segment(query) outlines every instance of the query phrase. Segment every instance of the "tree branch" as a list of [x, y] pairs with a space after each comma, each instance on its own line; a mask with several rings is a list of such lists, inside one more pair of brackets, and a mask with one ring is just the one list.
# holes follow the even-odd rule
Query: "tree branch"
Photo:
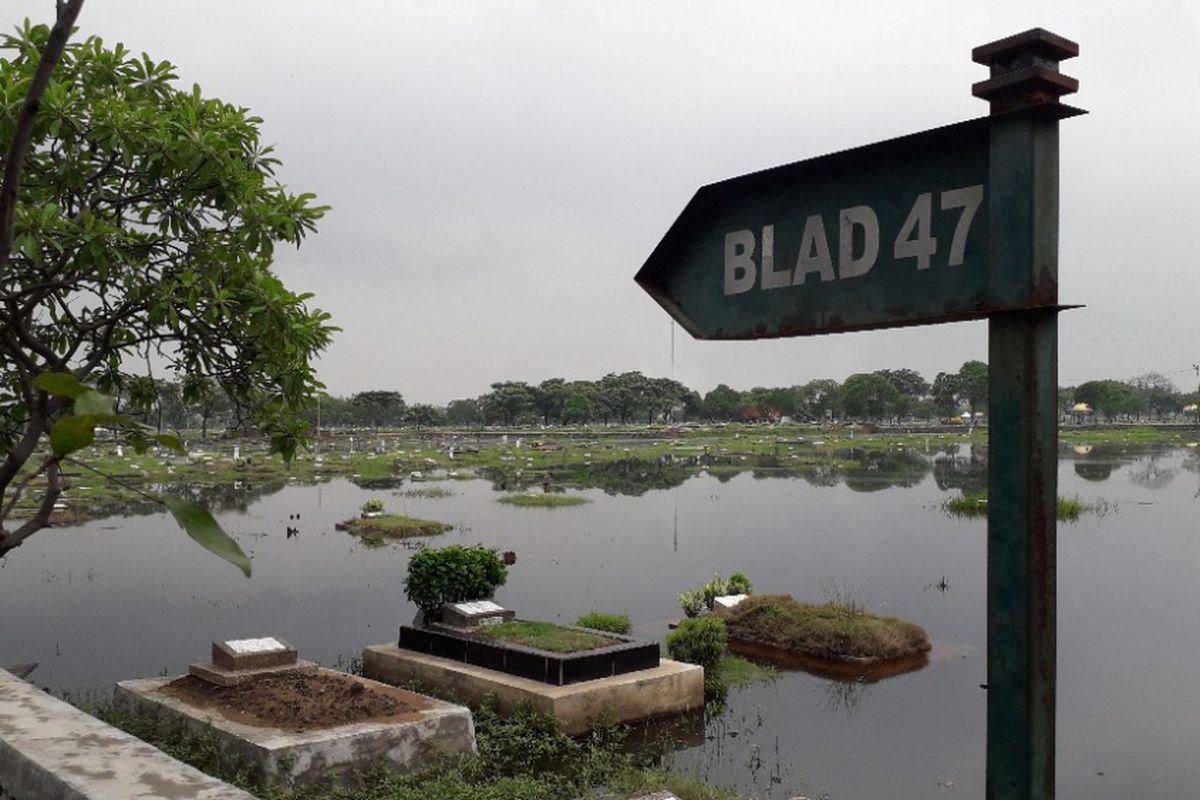
[[17, 122], [13, 137], [6, 156], [3, 182], [0, 186], [0, 272], [6, 268], [12, 247], [15, 225], [15, 211], [21, 173], [30, 144], [34, 125], [42, 97], [46, 91], [52, 72], [62, 55], [84, 0], [59, 1], [57, 5], [57, 19], [48, 39]]

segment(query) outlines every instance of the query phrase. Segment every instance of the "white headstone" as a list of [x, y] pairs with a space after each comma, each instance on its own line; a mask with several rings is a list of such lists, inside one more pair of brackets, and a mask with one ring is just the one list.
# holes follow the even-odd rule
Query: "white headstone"
[[735, 607], [749, 596], [745, 594], [730, 595], [718, 596], [713, 599], [713, 608], [714, 612], [721, 610], [729, 610]]
[[227, 640], [225, 643], [228, 648], [238, 655], [282, 651], [288, 648], [272, 636], [265, 638], [259, 638], [236, 640]]
[[452, 604], [459, 613], [468, 616], [493, 613], [504, 611], [503, 607], [493, 601], [487, 600], [479, 600]]

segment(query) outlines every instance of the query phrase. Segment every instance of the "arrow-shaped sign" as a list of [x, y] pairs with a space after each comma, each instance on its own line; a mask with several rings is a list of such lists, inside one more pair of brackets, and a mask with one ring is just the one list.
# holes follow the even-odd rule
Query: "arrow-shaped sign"
[[988, 267], [989, 119], [982, 118], [743, 176], [702, 187], [692, 198], [635, 278], [694, 337], [712, 339], [771, 338], [931, 323], [980, 317], [996, 310], [1028, 307], [1028, 300], [1011, 301], [1013, 291], [996, 291]]

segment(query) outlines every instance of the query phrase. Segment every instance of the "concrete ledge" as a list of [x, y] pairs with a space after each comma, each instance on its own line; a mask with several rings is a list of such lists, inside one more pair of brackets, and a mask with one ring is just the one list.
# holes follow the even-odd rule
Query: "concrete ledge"
[[14, 800], [129, 800], [133, 798], [170, 798], [174, 800], [254, 800], [253, 796], [175, 760], [155, 748], [47, 694], [0, 669], [0, 796]]
[[[227, 718], [216, 709], [198, 709], [158, 691], [179, 676], [118, 682], [114, 695], [114, 704], [132, 714], [157, 716], [164, 724], [181, 724], [198, 735], [215, 736], [227, 765], [249, 764], [263, 783], [297, 786], [329, 779], [339, 783], [350, 780], [354, 774], [384, 761], [400, 773], [425, 767], [429, 760], [443, 754], [475, 752], [474, 725], [468, 708], [405, 692], [420, 710], [414, 712], [412, 720], [388, 722], [363, 722], [301, 732], [251, 726]], [[363, 680], [369, 687], [374, 681]]]
[[572, 735], [586, 732], [597, 719], [622, 722], [677, 714], [704, 706], [703, 669], [695, 665], [662, 659], [658, 667], [590, 681], [565, 685], [553, 685], [439, 657], [402, 649], [390, 644], [367, 646], [363, 652], [363, 675], [385, 683], [399, 685], [415, 681], [470, 703], [480, 704], [489, 693], [494, 696], [501, 711], [511, 712], [524, 707], [555, 716], [560, 722], [564, 731]]

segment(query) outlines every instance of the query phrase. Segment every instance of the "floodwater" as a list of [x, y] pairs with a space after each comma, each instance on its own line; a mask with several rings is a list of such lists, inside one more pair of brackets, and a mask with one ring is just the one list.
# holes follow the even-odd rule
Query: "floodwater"
[[[609, 488], [584, 490], [593, 503], [556, 510], [501, 505], [490, 481], [438, 482], [455, 495], [440, 499], [413, 498], [340, 480], [316, 486], [289, 486], [267, 496], [225, 497], [219, 518], [254, 558], [253, 580], [198, 548], [164, 515], [112, 519], [40, 533], [0, 564], [0, 663], [39, 660], [34, 681], [59, 693], [106, 691], [116, 680], [184, 671], [190, 661], [206, 660], [213, 639], [278, 635], [299, 646], [302, 656], [330, 664], [347, 661], [368, 644], [395, 640], [397, 626], [413, 617], [401, 587], [410, 550], [400, 546], [371, 549], [332, 527], [370, 497], [385, 498], [389, 510], [456, 524], [437, 544], [479, 542], [518, 553], [518, 561], [496, 599], [525, 617], [570, 621], [591, 609], [628, 613], [645, 636], [662, 637], [679, 611], [675, 596], [717, 573], [747, 573], [759, 591], [787, 592], [802, 600], [848, 599], [922, 624], [937, 644], [925, 668], [873, 683], [839, 681], [786, 669], [773, 682], [730, 691], [726, 709], [670, 758], [673, 764], [762, 798], [982, 797], [985, 721], [985, 521], [948, 518], [939, 505], [963, 486], [982, 485], [982, 460], [962, 451], [896, 454], [884, 460], [866, 459], [849, 474], [748, 471], [733, 476], [652, 471], [641, 489], [628, 469]], [[1192, 798], [1200, 785], [1200, 580], [1200, 460], [1196, 449], [1141, 451], [1097, 447], [1086, 453], [1067, 448], [1060, 459], [1058, 492], [1104, 508], [1059, 527], [1058, 796], [1065, 800], [1137, 797]]]

